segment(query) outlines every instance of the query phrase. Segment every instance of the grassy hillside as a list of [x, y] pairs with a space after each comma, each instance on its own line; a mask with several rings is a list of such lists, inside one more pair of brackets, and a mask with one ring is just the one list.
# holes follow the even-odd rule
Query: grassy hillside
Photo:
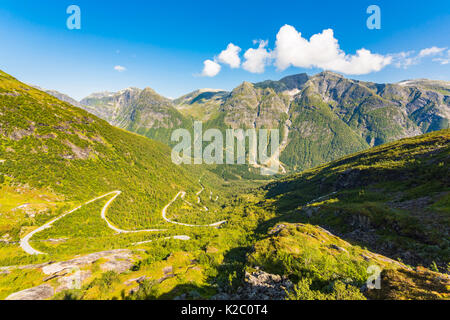
[[[449, 299], [450, 279], [447, 274], [449, 259], [448, 245], [449, 211], [449, 175], [448, 168], [450, 131], [445, 130], [376, 147], [271, 183], [250, 193], [240, 195], [223, 208], [230, 217], [220, 236], [210, 240], [205, 248], [206, 254], [200, 258], [211, 278], [205, 283], [190, 288], [202, 293], [212, 284], [218, 286], [218, 299], [328, 299]], [[381, 289], [367, 289], [366, 281], [373, 272], [376, 267], [381, 271]], [[142, 285], [134, 297], [145, 298], [153, 297], [149, 286]], [[267, 279], [285, 279], [275, 284]]]
[[160, 209], [181, 189], [190, 192], [197, 192], [199, 188], [198, 179], [202, 173], [202, 169], [192, 166], [188, 169], [172, 164], [168, 147], [144, 137], [112, 127], [106, 122], [82, 110], [18, 81], [5, 73], [0, 72], [0, 199], [2, 199], [0, 210], [0, 238], [9, 241], [17, 241], [21, 234], [70, 208], [102, 194], [116, 190], [123, 191], [108, 211], [108, 217], [114, 224], [126, 229], [139, 229], [160, 226], [163, 222]]
[[283, 179], [267, 186], [267, 198], [276, 211], [283, 215], [282, 219], [308, 222], [325, 226], [345, 238], [351, 239], [373, 250], [415, 265], [421, 264], [427, 266], [435, 263], [444, 271], [450, 261], [449, 241], [450, 215], [449, 207], [450, 195], [450, 144], [450, 130], [442, 130], [430, 134], [401, 140], [363, 151]]

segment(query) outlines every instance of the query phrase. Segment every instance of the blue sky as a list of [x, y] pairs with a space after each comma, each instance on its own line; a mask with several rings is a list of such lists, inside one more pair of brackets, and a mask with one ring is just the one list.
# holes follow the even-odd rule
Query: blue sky
[[[242, 67], [233, 69], [217, 60], [219, 55], [230, 42], [241, 48], [240, 59], [244, 62], [244, 53], [250, 48], [258, 48], [253, 40], [268, 40], [267, 52], [275, 50], [276, 36], [284, 25], [290, 25], [306, 39], [327, 29], [333, 29], [333, 36], [349, 60], [362, 47], [374, 54], [396, 58], [378, 71], [346, 75], [351, 78], [381, 82], [393, 82], [413, 78], [426, 78], [450, 80], [450, 63], [443, 64], [450, 53], [450, 1], [433, 0], [423, 1], [325, 1], [279, 0], [177, 1], [57, 0], [2, 0], [0, 6], [0, 68], [25, 82], [66, 93], [77, 99], [98, 91], [116, 91], [129, 86], [144, 87], [149, 86], [167, 97], [176, 97], [198, 88], [213, 88], [232, 89], [244, 80], [253, 82], [269, 79], [278, 79], [286, 75], [304, 72], [313, 74], [321, 71], [324, 63], [314, 64], [310, 67], [294, 66], [304, 63], [296, 62], [280, 71], [275, 62], [267, 63], [262, 73], [251, 73]], [[66, 27], [67, 7], [74, 4], [81, 8], [81, 30], [70, 30]], [[377, 4], [381, 10], [381, 30], [369, 30], [366, 25], [368, 5]], [[221, 72], [213, 77], [201, 76], [204, 61], [209, 59], [221, 64]], [[437, 47], [439, 51], [419, 58], [420, 50]], [[123, 73], [113, 69], [121, 65], [127, 69]], [[399, 59], [401, 53], [409, 52], [405, 58]], [[406, 58], [411, 58], [409, 65], [405, 67]], [[314, 59], [314, 50], [308, 59]]]

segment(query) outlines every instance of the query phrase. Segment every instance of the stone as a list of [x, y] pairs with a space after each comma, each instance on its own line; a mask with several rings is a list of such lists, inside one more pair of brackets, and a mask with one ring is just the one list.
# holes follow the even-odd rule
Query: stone
[[8, 296], [5, 300], [45, 300], [50, 298], [54, 295], [54, 291], [53, 287], [47, 284], [43, 284], [43, 285], [38, 286], [20, 291], [12, 294]]

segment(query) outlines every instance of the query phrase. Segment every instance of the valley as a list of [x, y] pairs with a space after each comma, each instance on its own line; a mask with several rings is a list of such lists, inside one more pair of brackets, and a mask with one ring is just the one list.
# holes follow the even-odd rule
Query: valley
[[[210, 89], [200, 90], [174, 100], [164, 98], [151, 89], [129, 88], [116, 93], [93, 94], [77, 103], [52, 90], [47, 93], [0, 71], [0, 299], [389, 299], [449, 299], [450, 277], [450, 204], [450, 132], [448, 128], [450, 85], [446, 82], [420, 80], [395, 84], [377, 84], [347, 79], [337, 74], [326, 72], [311, 76], [301, 74], [274, 81], [255, 83], [245, 82], [230, 92]], [[170, 134], [176, 128], [192, 129], [194, 121], [203, 121], [204, 129], [255, 128], [280, 129], [280, 170], [276, 176], [260, 176], [258, 168], [247, 165], [176, 165], [171, 161]], [[370, 288], [367, 283], [374, 270], [380, 270], [381, 289]]]

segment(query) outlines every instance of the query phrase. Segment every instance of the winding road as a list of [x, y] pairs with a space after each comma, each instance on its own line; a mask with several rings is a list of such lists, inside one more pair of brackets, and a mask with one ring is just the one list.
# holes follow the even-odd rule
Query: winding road
[[[156, 232], [165, 231], [168, 229], [154, 229], [132, 230], [126, 230], [118, 228], [111, 223], [106, 217], [107, 210], [111, 203], [122, 193], [120, 190], [115, 190], [92, 199], [71, 210], [64, 213], [32, 231], [23, 237], [20, 241], [20, 246], [26, 253], [34, 255], [41, 254], [46, 254], [35, 249], [29, 244], [29, 240], [37, 233], [49, 228], [57, 221], [88, 204], [101, 199], [110, 195], [115, 195], [106, 202], [101, 211], [101, 218], [107, 223], [108, 227], [118, 233]], [[192, 227], [216, 227], [226, 222], [226, 220], [206, 225], [199, 225], [187, 224], [174, 221], [166, 217], [168, 208], [181, 194], [181, 198], [184, 198], [186, 191], [179, 191], [175, 197], [162, 209], [162, 216], [165, 221], [174, 224]], [[186, 235], [176, 235], [178, 236], [166, 237], [181, 240], [188, 240], [191, 238]], [[145, 243], [153, 241], [153, 240], [146, 241], [135, 243], [133, 245]], [[204, 189], [202, 184], [202, 189], [195, 195], [199, 196]], [[200, 197], [197, 198], [200, 202]]]
[[174, 221], [168, 218], [167, 217], [167, 210], [172, 203], [176, 201], [178, 197], [184, 198], [184, 197], [186, 193], [185, 191], [181, 191], [177, 193], [177, 194], [162, 210], [162, 216], [165, 221], [174, 224], [191, 227], [216, 227], [221, 225], [222, 224], [226, 223], [226, 220], [220, 221], [212, 224], [202, 225], [198, 225], [182, 223]]
[[133, 230], [126, 230], [120, 229], [114, 226], [106, 217], [106, 212], [109, 206], [115, 199], [115, 198], [121, 194], [121, 191], [114, 191], [108, 194], [110, 194], [115, 193], [114, 197], [113, 197], [106, 203], [102, 209], [101, 214], [101, 218], [106, 221], [107, 224], [109, 228], [117, 232], [118, 233], [128, 233], [147, 232], [153, 232], [166, 231], [166, 229], [153, 229]]
[[[115, 199], [120, 192], [121, 191], [113, 191], [90, 200], [79, 206], [53, 219], [29, 233], [20, 240], [20, 246], [26, 253], [31, 254], [44, 254], [30, 246], [29, 241], [33, 235], [46, 229], [51, 227], [53, 223], [61, 219], [67, 215], [75, 211], [88, 204], [112, 194], [117, 194], [111, 199]], [[104, 209], [110, 204], [111, 200], [106, 203]], [[108, 221], [106, 222], [110, 225]], [[102, 212], [103, 215], [103, 209]]]

